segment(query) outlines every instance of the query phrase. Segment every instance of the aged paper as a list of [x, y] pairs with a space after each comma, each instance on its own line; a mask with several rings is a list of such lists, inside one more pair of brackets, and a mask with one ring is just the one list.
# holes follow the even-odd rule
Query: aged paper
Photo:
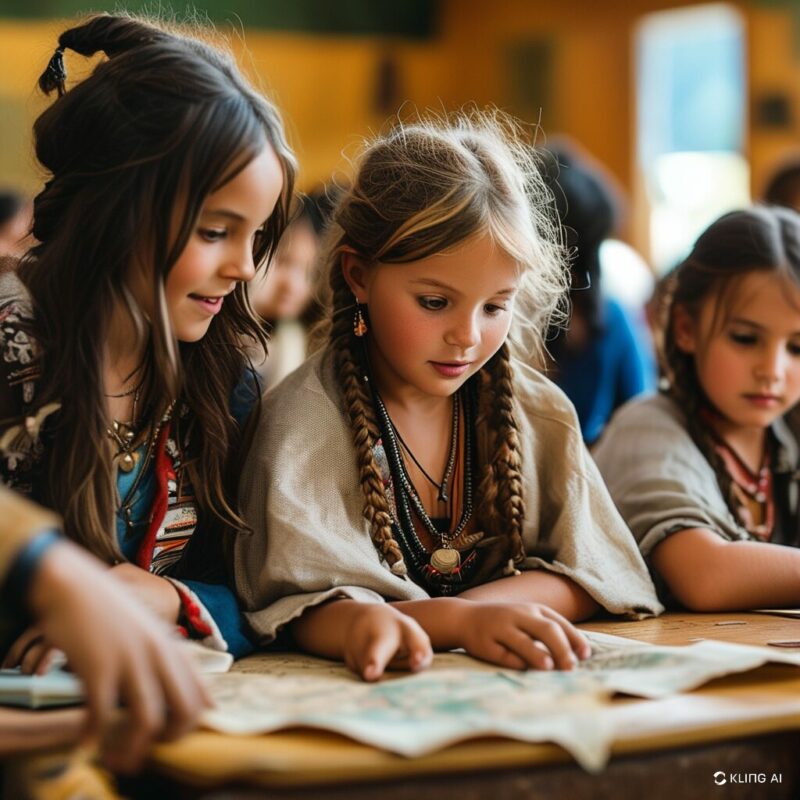
[[248, 668], [212, 677], [210, 686], [217, 706], [203, 717], [207, 726], [226, 733], [250, 734], [300, 726], [334, 731], [379, 748], [410, 757], [426, 754], [461, 740], [480, 736], [495, 735], [531, 742], [550, 741], [562, 745], [588, 770], [599, 770], [606, 761], [613, 730], [611, 722], [598, 713], [611, 692], [580, 673], [540, 673], [536, 685], [522, 683], [520, 673], [490, 668], [465, 666], [466, 656], [445, 658], [461, 665], [454, 669], [443, 663], [420, 674], [391, 678], [369, 685], [345, 670], [318, 659], [301, 656], [278, 656], [274, 665], [262, 657], [259, 666], [267, 666], [268, 674], [257, 674]]
[[457, 741], [485, 735], [497, 735], [530, 742], [551, 741], [567, 749], [587, 770], [599, 770], [607, 759], [613, 733], [611, 714], [602, 713], [611, 705], [611, 695], [618, 692], [653, 699], [690, 690], [722, 675], [749, 670], [769, 661], [800, 665], [800, 654], [786, 654], [763, 648], [706, 640], [684, 647], [658, 646], [598, 633], [585, 633], [593, 646], [593, 655], [572, 672], [520, 672], [501, 669], [458, 653], [437, 654], [432, 667], [420, 674], [390, 673], [376, 685], [362, 682], [339, 663], [294, 653], [270, 653], [255, 655], [236, 663], [229, 674], [211, 676], [211, 690], [217, 706], [203, 718], [208, 727], [227, 733], [252, 734], [294, 727], [313, 727], [336, 732], [379, 748], [410, 757], [433, 752]]
[[714, 640], [703, 640], [684, 646], [660, 646], [600, 633], [584, 632], [593, 647], [593, 656], [581, 665], [580, 671], [589, 673], [603, 686], [614, 691], [644, 698], [658, 698], [694, 689], [717, 677], [751, 670], [767, 663], [782, 663], [800, 666], [800, 653], [783, 653], [764, 647], [746, 645]]

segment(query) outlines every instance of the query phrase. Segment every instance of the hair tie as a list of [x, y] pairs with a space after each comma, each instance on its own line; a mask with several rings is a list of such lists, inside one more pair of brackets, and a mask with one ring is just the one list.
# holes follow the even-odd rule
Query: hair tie
[[50, 84], [56, 87], [60, 98], [65, 94], [65, 83], [67, 76], [65, 69], [63, 60], [64, 46], [58, 45], [47, 66], [45, 73]]

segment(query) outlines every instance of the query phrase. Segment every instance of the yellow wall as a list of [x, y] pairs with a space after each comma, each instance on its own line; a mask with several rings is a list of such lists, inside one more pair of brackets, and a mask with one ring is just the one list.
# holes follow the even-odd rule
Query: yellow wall
[[[504, 69], [508, 47], [541, 36], [556, 39], [555, 76], [559, 91], [551, 108], [541, 109], [544, 134], [565, 130], [580, 140], [626, 184], [630, 182], [630, 25], [636, 14], [631, 9], [664, 5], [650, 2], [593, 3], [577, 0], [569, 4], [535, 3], [525, 0], [498, 0], [489, 13], [483, 0], [443, 0], [439, 36], [423, 43], [361, 37], [323, 37], [247, 31], [246, 41], [251, 57], [241, 56], [245, 65], [249, 62], [282, 109], [305, 171], [300, 181], [305, 188], [325, 179], [359, 138], [380, 127], [386, 115], [373, 106], [378, 63], [388, 56], [396, 61], [398, 78], [397, 104], [406, 103], [406, 108], [456, 108], [468, 102], [493, 103], [536, 120], [529, 109], [514, 109]], [[31, 88], [52, 51], [60, 23], [0, 22], [0, 99], [20, 105], [29, 121], [41, 104]], [[33, 185], [30, 163], [8, 158], [8, 151], [0, 154], [1, 175]], [[67, 66], [73, 69], [77, 61], [68, 56]], [[233, 35], [234, 50], [243, 51]]]
[[759, 9], [758, 13], [749, 13], [748, 20], [750, 57], [749, 72], [750, 94], [754, 99], [768, 92], [783, 92], [790, 100], [793, 116], [791, 127], [781, 130], [763, 129], [754, 119], [750, 125], [748, 153], [751, 165], [754, 196], [759, 196], [776, 165], [792, 154], [796, 156], [800, 155], [800, 53], [795, 49], [798, 36], [796, 26], [800, 26], [800, 17], [794, 21], [788, 12], [782, 9]]
[[[386, 115], [374, 105], [378, 66], [382, 59], [393, 58], [398, 76], [397, 106], [405, 101], [407, 108], [455, 108], [467, 102], [493, 103], [536, 122], [537, 110], [517, 107], [506, 69], [510, 50], [523, 43], [548, 39], [553, 41], [552, 73], [557, 92], [541, 115], [543, 134], [568, 133], [608, 166], [628, 191], [635, 186], [632, 40], [636, 24], [644, 13], [686, 3], [651, 0], [574, 0], [558, 3], [529, 0], [443, 0], [438, 36], [422, 42], [356, 37], [326, 37], [247, 31], [246, 41], [251, 55], [246, 57], [233, 35], [234, 47], [280, 105], [302, 164], [301, 187], [308, 189], [347, 165], [342, 153], [352, 152], [360, 138], [381, 127]], [[0, 183], [19, 183], [31, 191], [39, 183], [27, 144], [31, 122], [43, 102], [32, 87], [50, 55], [61, 23], [0, 22], [0, 110], [5, 118], [0, 130]], [[751, 77], [753, 91], [782, 89], [790, 93], [795, 106], [800, 109], [800, 57], [793, 51], [791, 17], [785, 9], [747, 10]], [[751, 129], [748, 144], [755, 188], [759, 188], [775, 160], [800, 141], [800, 118], [791, 129], [780, 133]], [[73, 58], [66, 62], [73, 75], [81, 60]]]
[[0, 185], [10, 185], [32, 192], [39, 183], [30, 143], [30, 126], [37, 113], [44, 107], [44, 102], [34, 89], [38, 76], [50, 57], [60, 25], [52, 22], [26, 23], [0, 21], [0, 121]]

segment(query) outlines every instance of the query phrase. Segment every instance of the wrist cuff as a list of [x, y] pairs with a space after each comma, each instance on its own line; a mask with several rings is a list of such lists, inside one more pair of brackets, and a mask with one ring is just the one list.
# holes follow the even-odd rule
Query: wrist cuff
[[49, 548], [62, 540], [60, 532], [56, 529], [46, 529], [32, 538], [17, 554], [8, 572], [0, 590], [6, 606], [10, 608], [15, 615], [28, 616], [28, 594], [31, 583], [42, 558]]

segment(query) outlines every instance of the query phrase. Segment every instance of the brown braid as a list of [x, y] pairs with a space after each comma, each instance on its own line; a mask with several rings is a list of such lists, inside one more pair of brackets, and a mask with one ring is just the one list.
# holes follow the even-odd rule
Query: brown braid
[[513, 372], [508, 344], [504, 344], [483, 369], [484, 383], [482, 390], [481, 414], [477, 425], [486, 424], [493, 435], [493, 451], [488, 457], [477, 493], [478, 498], [477, 519], [490, 535], [505, 538], [505, 554], [502, 559], [512, 558], [517, 563], [524, 558], [522, 531], [525, 509], [522, 492], [521, 459], [518, 427], [513, 412]]
[[390, 510], [386, 498], [381, 474], [373, 456], [373, 447], [380, 435], [370, 395], [366, 388], [353, 349], [358, 346], [352, 331], [352, 318], [347, 312], [347, 307], [352, 305], [352, 296], [339, 268], [331, 272], [331, 286], [334, 307], [339, 313], [334, 317], [331, 333], [331, 346], [335, 354], [335, 364], [346, 410], [352, 431], [359, 469], [360, 482], [365, 498], [363, 514], [370, 524], [370, 535], [378, 551], [395, 574], [405, 575], [407, 570], [400, 547], [392, 534]]
[[678, 349], [672, 330], [672, 319], [668, 324], [663, 354], [665, 372], [670, 380], [668, 393], [685, 415], [687, 431], [702, 454], [713, 470], [722, 495], [734, 519], [740, 520], [732, 479], [724, 463], [715, 446], [714, 440], [707, 425], [703, 420], [700, 411], [707, 404], [704, 393], [697, 378], [694, 357]]

